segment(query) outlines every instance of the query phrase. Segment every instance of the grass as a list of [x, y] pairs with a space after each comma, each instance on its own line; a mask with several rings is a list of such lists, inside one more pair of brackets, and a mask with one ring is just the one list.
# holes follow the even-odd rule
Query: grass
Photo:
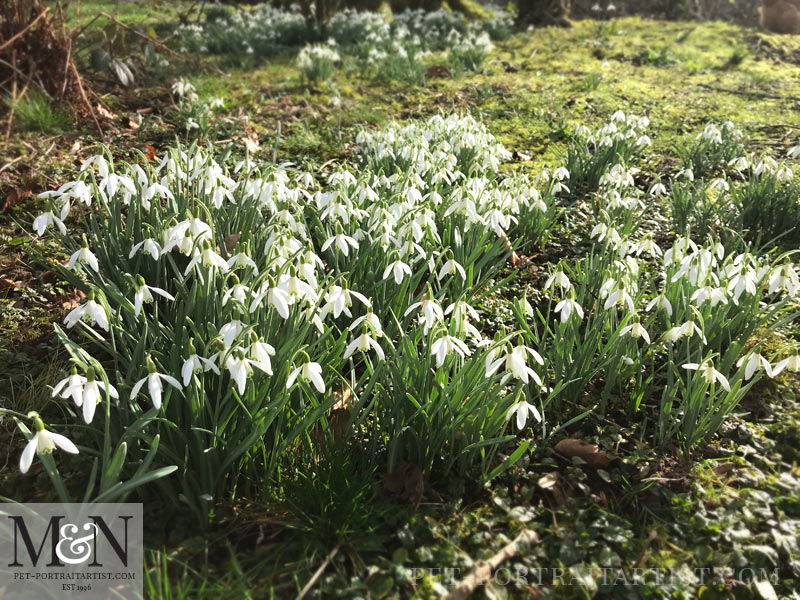
[[67, 111], [58, 106], [54, 106], [50, 98], [40, 90], [32, 90], [23, 97], [15, 99], [7, 98], [6, 103], [14, 112], [14, 117], [16, 125], [23, 130], [47, 133], [60, 133], [70, 128], [71, 117]]
[[[186, 534], [163, 540], [165, 551], [153, 551], [147, 559], [147, 589], [149, 598], [248, 597], [296, 594], [343, 536], [356, 540], [333, 557], [309, 596], [377, 597], [394, 592], [407, 597], [435, 597], [443, 566], [458, 568], [462, 577], [477, 561], [496, 552], [523, 527], [533, 528], [543, 541], [506, 565], [511, 569], [559, 568], [579, 579], [574, 587], [551, 585], [537, 590], [546, 598], [621, 597], [630, 589], [598, 586], [579, 575], [590, 566], [639, 565], [643, 567], [745, 563], [759, 569], [780, 565], [778, 588], [787, 594], [794, 587], [792, 565], [800, 556], [790, 533], [800, 520], [798, 381], [787, 379], [760, 391], [761, 405], [729, 423], [716, 445], [685, 463], [642, 447], [635, 431], [611, 420], [583, 422], [580, 432], [619, 457], [605, 473], [566, 460], [545, 447], [506, 474], [487, 493], [428, 502], [417, 513], [385, 493], [379, 477], [341, 478], [349, 466], [322, 462], [316, 478], [291, 484], [282, 498], [257, 507], [228, 507], [217, 530], [202, 540]], [[800, 86], [793, 57], [800, 47], [796, 38], [768, 35], [722, 23], [657, 23], [631, 18], [607, 23], [577, 22], [571, 30], [541, 29], [500, 42], [477, 72], [464, 72], [459, 78], [430, 79], [425, 86], [379, 85], [356, 74], [337, 71], [323, 91], [311, 91], [299, 82], [292, 57], [283, 56], [257, 68], [238, 67], [216, 72], [223, 59], [209, 59], [204, 70], [191, 78], [202, 96], [224, 96], [229, 116], [243, 118], [236, 134], [254, 133], [262, 145], [257, 158], [322, 162], [348, 155], [347, 144], [356, 129], [453, 110], [467, 111], [482, 119], [507, 147], [521, 151], [519, 169], [551, 162], [564, 151], [565, 134], [577, 121], [598, 125], [617, 109], [649, 114], [657, 136], [645, 176], [678, 163], [678, 144], [693, 138], [709, 119], [734, 120], [755, 146], [781, 153], [796, 143]], [[0, 277], [11, 276], [22, 285], [0, 291], [2, 357], [7, 377], [14, 382], [8, 400], [36, 407], [48, 400], [26, 376], [48, 365], [46, 327], [65, 291], [39, 275], [21, 243], [37, 205], [30, 199], [0, 216]], [[39, 132], [70, 129], [50, 104], [37, 107], [19, 139], [9, 142], [9, 156], [25, 153], [29, 158], [2, 173], [3, 192], [26, 184], [37, 191], [62, 184], [85, 156], [93, 153], [97, 140], [80, 130], [50, 153]], [[127, 154], [150, 143], [160, 148], [185, 132], [173, 126], [174, 116], [163, 88], [154, 83], [153, 114], [146, 113], [138, 133], [111, 132], [113, 144]], [[82, 1], [80, 23], [102, 12], [114, 13], [123, 22], [165, 30], [187, 3]], [[2, 487], [25, 484], [24, 493], [39, 497], [47, 486], [3, 469]], [[689, 577], [660, 592], [695, 597], [700, 587]], [[526, 597], [526, 587], [490, 585], [485, 595]], [[134, 113], [121, 97], [113, 110], [125, 118]], [[566, 236], [549, 247], [554, 254], [574, 241]], [[536, 273], [525, 273], [515, 285], [536, 284]], [[373, 551], [359, 553], [357, 543], [369, 538]], [[18, 456], [12, 452], [0, 464], [13, 465]], [[707, 597], [723, 597], [724, 591], [710, 589]], [[747, 588], [742, 597], [764, 597]], [[553, 486], [543, 477], [559, 473]], [[301, 539], [287, 550], [287, 538]], [[71, 6], [70, 23], [79, 22]], [[381, 511], [391, 505], [393, 519]]]

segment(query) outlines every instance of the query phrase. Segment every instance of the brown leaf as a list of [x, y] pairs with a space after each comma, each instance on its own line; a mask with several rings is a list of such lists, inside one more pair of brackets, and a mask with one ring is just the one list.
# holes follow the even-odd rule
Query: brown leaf
[[424, 481], [419, 467], [409, 462], [401, 462], [392, 473], [387, 475], [384, 479], [384, 489], [391, 493], [409, 501], [414, 506], [414, 510], [416, 511], [422, 499], [424, 492]]
[[241, 237], [241, 233], [234, 233], [224, 238], [224, 242], [227, 253], [229, 257], [232, 256], [234, 250], [238, 242]]
[[559, 454], [567, 458], [578, 457], [594, 468], [606, 468], [610, 464], [612, 459], [606, 454], [598, 449], [598, 445], [586, 443], [576, 439], [568, 438], [557, 443], [554, 450]]
[[726, 462], [718, 465], [713, 468], [714, 473], [721, 476], [731, 471], [735, 467], [734, 463], [730, 462]]
[[350, 413], [348, 410], [340, 408], [341, 409], [333, 409], [328, 419], [328, 424], [333, 440], [337, 443], [341, 441], [345, 438], [350, 422]]
[[76, 289], [72, 295], [66, 295], [61, 297], [61, 305], [62, 309], [67, 310], [71, 310], [75, 308], [81, 304], [81, 300], [86, 296], [82, 291]]
[[426, 72], [426, 78], [430, 79], [439, 78], [448, 78], [450, 75], [450, 71], [447, 66], [439, 64], [437, 65], [433, 65], [428, 68]]
[[9, 194], [6, 197], [2, 207], [3, 212], [19, 204], [23, 200], [31, 195], [31, 189], [20, 187], [18, 188], [13, 188]]
[[128, 125], [130, 129], [132, 132], [136, 132], [140, 127], [139, 121], [133, 118], [129, 118], [128, 121]]
[[4, 290], [4, 289], [20, 287], [21, 284], [12, 280], [8, 278], [0, 278], [0, 290]]

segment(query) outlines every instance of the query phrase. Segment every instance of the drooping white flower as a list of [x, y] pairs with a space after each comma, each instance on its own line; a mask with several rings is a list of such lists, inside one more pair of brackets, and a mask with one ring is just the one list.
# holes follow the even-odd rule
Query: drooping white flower
[[800, 372], [800, 354], [796, 354], [778, 362], [773, 368], [773, 375], [776, 376], [785, 369], [787, 369], [793, 372]]
[[584, 316], [584, 312], [580, 304], [575, 300], [571, 298], [560, 300], [556, 305], [555, 312], [560, 315], [561, 322], [563, 323], [567, 322], [573, 313], [577, 315], [582, 320]]
[[74, 269], [76, 265], [85, 263], [89, 265], [94, 271], [99, 272], [99, 266], [97, 258], [88, 247], [85, 236], [84, 237], [83, 244], [81, 248], [70, 256], [68, 264], [68, 269]]
[[320, 317], [324, 320], [328, 314], [332, 313], [334, 318], [338, 318], [342, 313], [350, 317], [352, 316], [349, 308], [353, 303], [354, 298], [358, 300], [367, 308], [371, 308], [371, 302], [364, 295], [360, 293], [342, 286], [332, 285], [324, 297], [325, 303], [320, 311]]
[[189, 357], [185, 360], [182, 366], [181, 373], [184, 386], [188, 386], [194, 373], [201, 370], [205, 372], [211, 370], [217, 375], [221, 373], [213, 360], [199, 356], [196, 352], [192, 340], [189, 340], [188, 349], [190, 353]]
[[461, 276], [462, 280], [466, 281], [466, 274], [464, 268], [457, 262], [451, 258], [443, 264], [438, 273], [437, 278], [440, 282], [447, 274], [457, 273]]
[[162, 249], [161, 248], [157, 241], [151, 238], [146, 238], [132, 247], [129, 255], [129, 259], [132, 258], [141, 248], [145, 253], [150, 255], [152, 259], [157, 261], [160, 258]]
[[270, 376], [273, 375], [270, 357], [275, 355], [275, 349], [271, 344], [259, 340], [254, 333], [251, 333], [253, 340], [248, 350], [248, 354], [252, 364]]
[[560, 287], [562, 291], [568, 291], [571, 287], [571, 283], [569, 279], [563, 271], [557, 271], [548, 278], [545, 283], [544, 289], [549, 290], [553, 289], [556, 285]]
[[347, 359], [358, 350], [362, 352], [368, 352], [372, 347], [381, 360], [385, 360], [385, 355], [379, 343], [370, 336], [369, 332], [364, 331], [361, 335], [354, 339], [347, 347], [342, 358]]
[[108, 332], [109, 330], [109, 319], [104, 308], [94, 300], [94, 292], [90, 291], [87, 302], [76, 307], [65, 316], [64, 321], [67, 328], [71, 328], [81, 321], [88, 317], [90, 318], [93, 324], [97, 324], [100, 328]]
[[263, 285], [251, 304], [249, 313], [252, 313], [256, 311], [265, 298], [268, 304], [274, 308], [283, 319], [289, 318], [289, 306], [293, 301], [285, 290], [274, 285], [274, 281], [269, 280]]
[[170, 301], [175, 301], [174, 297], [163, 289], [147, 285], [140, 274], [137, 278], [137, 283], [135, 287], [134, 302], [134, 314], [138, 317], [142, 307], [143, 303], [152, 303], [154, 299], [153, 294], [154, 293]]
[[38, 414], [34, 413], [29, 413], [29, 417], [33, 418], [35, 432], [30, 438], [22, 453], [20, 460], [20, 470], [22, 474], [27, 473], [33, 461], [34, 456], [37, 454], [41, 455], [50, 453], [58, 447], [68, 453], [77, 454], [79, 453], [78, 449], [73, 442], [64, 436], [47, 430]]
[[536, 422], [541, 422], [541, 416], [538, 410], [531, 404], [524, 400], [521, 400], [512, 406], [506, 414], [506, 419], [507, 421], [516, 415], [516, 423], [518, 430], [522, 430], [525, 426], [529, 415], [533, 417]]
[[490, 363], [487, 361], [485, 377], [490, 377], [503, 365], [506, 372], [515, 378], [527, 385], [531, 379], [540, 387], [544, 387], [540, 376], [531, 368], [527, 364], [527, 356], [530, 355], [537, 364], [544, 365], [544, 361], [540, 354], [533, 349], [518, 343], [510, 352], [508, 352], [502, 357]]
[[736, 366], [740, 367], [745, 363], [745, 373], [744, 379], [747, 381], [751, 379], [757, 370], [763, 368], [768, 377], [772, 378], [776, 376], [772, 366], [768, 360], [759, 353], [754, 352], [746, 356], [742, 357], [737, 361]]
[[147, 383], [150, 398], [155, 408], [159, 410], [162, 404], [162, 396], [163, 386], [162, 381], [166, 382], [179, 391], [182, 389], [180, 382], [173, 377], [169, 375], [158, 373], [152, 360], [148, 355], [147, 360], [148, 375], [138, 381], [132, 388], [129, 399], [132, 401], [137, 397], [144, 384]]
[[287, 379], [286, 389], [290, 389], [298, 377], [313, 384], [319, 393], [325, 393], [325, 385], [322, 376], [322, 369], [320, 364], [313, 362], [306, 356], [307, 360], [303, 364], [292, 371]]
[[239, 252], [228, 259], [227, 263], [229, 268], [242, 268], [247, 267], [252, 269], [254, 274], [258, 276], [259, 270], [254, 260], [248, 256], [245, 252]]
[[398, 259], [387, 266], [383, 273], [382, 279], [386, 279], [392, 274], [397, 285], [401, 284], [405, 276], [411, 276], [412, 272], [408, 264]]
[[33, 222], [33, 228], [40, 237], [48, 227], [52, 225], [56, 225], [62, 235], [66, 235], [67, 231], [66, 227], [62, 219], [54, 215], [53, 211], [46, 211], [35, 218]]
[[193, 268], [199, 264], [210, 269], [218, 269], [225, 274], [229, 269], [228, 264], [221, 256], [211, 249], [210, 245], [206, 240], [203, 250], [198, 254], [194, 256], [188, 264], [183, 275], [187, 275]]
[[354, 331], [357, 327], [363, 323], [365, 327], [369, 327], [376, 337], [381, 337], [383, 334], [382, 326], [377, 316], [373, 313], [372, 309], [368, 309], [365, 315], [359, 317], [353, 321], [349, 328], [350, 331]]
[[682, 365], [683, 368], [689, 370], [696, 370], [700, 372], [705, 381], [711, 384], [718, 382], [724, 390], [730, 392], [730, 385], [726, 377], [721, 373], [715, 369], [711, 361], [708, 360], [700, 364], [696, 363], [689, 363]]
[[707, 344], [707, 340], [701, 328], [696, 324], [694, 320], [690, 320], [680, 325], [673, 327], [665, 332], [663, 336], [665, 341], [673, 343], [683, 337], [691, 337], [696, 334], [702, 338], [704, 344]]
[[643, 338], [646, 343], [650, 344], [650, 338], [648, 333], [638, 320], [630, 325], [623, 327], [620, 331], [620, 337], [629, 334], [636, 338]]
[[463, 341], [457, 337], [446, 334], [435, 340], [431, 345], [431, 353], [436, 359], [435, 363], [437, 368], [441, 367], [444, 362], [446, 356], [454, 352], [463, 358], [471, 355], [471, 352]]
[[417, 309], [421, 310], [420, 321], [423, 325], [423, 331], [426, 336], [432, 326], [439, 322], [443, 321], [444, 317], [442, 309], [440, 305], [435, 299], [425, 297], [420, 301], [409, 306], [404, 313], [406, 317]]
[[357, 251], [358, 247], [358, 242], [352, 237], [347, 235], [340, 231], [339, 233], [327, 239], [323, 244], [321, 248], [323, 252], [328, 249], [331, 245], [335, 244], [338, 249], [346, 256], [349, 256], [350, 247]]
[[662, 294], [655, 297], [648, 303], [646, 307], [646, 311], [649, 312], [654, 308], [658, 308], [665, 311], [667, 315], [672, 316], [673, 312], [672, 305], [666, 296]]

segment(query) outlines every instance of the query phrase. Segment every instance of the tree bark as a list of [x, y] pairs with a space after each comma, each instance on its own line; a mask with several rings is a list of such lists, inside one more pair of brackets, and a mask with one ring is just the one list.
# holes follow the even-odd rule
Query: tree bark
[[570, 9], [570, 0], [518, 0], [518, 25], [525, 27], [530, 25], [541, 26], [551, 26], [570, 27], [569, 15]]

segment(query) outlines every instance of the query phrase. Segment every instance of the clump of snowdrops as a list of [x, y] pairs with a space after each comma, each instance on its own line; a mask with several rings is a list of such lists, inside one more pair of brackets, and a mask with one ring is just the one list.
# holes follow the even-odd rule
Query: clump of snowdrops
[[[203, 520], [218, 502], [238, 493], [263, 494], [279, 476], [283, 456], [312, 445], [347, 444], [391, 469], [405, 461], [418, 465], [426, 479], [471, 476], [484, 483], [508, 468], [530, 447], [532, 430], [545, 437], [569, 423], [617, 404], [633, 418], [648, 417], [651, 443], [690, 447], [711, 437], [758, 379], [800, 369], [796, 348], [768, 352], [752, 341], [755, 331], [775, 328], [793, 318], [800, 281], [788, 254], [766, 257], [744, 244], [731, 249], [712, 237], [700, 244], [683, 235], [662, 248], [643, 215], [668, 192], [662, 185], [639, 188], [635, 163], [648, 145], [645, 119], [617, 113], [597, 134], [586, 134], [584, 168], [598, 173], [595, 192], [575, 209], [592, 220], [590, 254], [557, 264], [543, 286], [545, 301], [533, 307], [526, 296], [514, 300], [515, 327], [487, 330], [478, 311], [483, 297], [503, 288], [499, 273], [521, 234], [547, 236], [574, 179], [589, 180], [585, 170], [545, 169], [530, 180], [527, 173], [500, 175], [510, 155], [475, 119], [455, 115], [358, 134], [356, 170], [344, 165], [327, 174], [303, 172], [289, 165], [219, 164], [203, 148], [175, 148], [153, 163], [116, 164], [105, 154], [87, 160], [77, 180], [44, 194], [51, 208], [35, 220], [37, 233], [54, 228], [70, 256], [68, 266], [53, 265], [87, 297], [56, 329], [71, 357], [72, 369], [52, 390], [81, 425], [77, 447], [51, 437], [44, 417], [16, 415], [21, 427], [35, 427], [22, 466], [38, 451], [61, 494], [68, 494], [49, 455], [54, 446], [88, 457], [94, 466], [86, 497], [117, 498], [156, 478]], [[85, 235], [70, 234], [68, 220], [80, 222]], [[604, 154], [602, 168], [593, 157]]]
[[[428, 478], [461, 472], [486, 481], [512, 464], [522, 451], [497, 461], [497, 450], [516, 439], [506, 431], [510, 418], [521, 428], [540, 415], [524, 390], [537, 384], [539, 355], [512, 336], [502, 340], [485, 339], [475, 307], [489, 291], [511, 250], [507, 232], [521, 215], [546, 210], [526, 176], [501, 177], [499, 167], [510, 155], [478, 122], [458, 115], [434, 118], [411, 129], [396, 126], [358, 136], [359, 169], [343, 165], [325, 176], [294, 169], [291, 165], [220, 164], [202, 147], [175, 148], [153, 162], [116, 163], [106, 152], [86, 160], [77, 179], [43, 195], [50, 208], [33, 223], [37, 233], [56, 232], [70, 258], [67, 265], [52, 265], [87, 297], [55, 329], [71, 358], [71, 368], [52, 391], [80, 426], [70, 427], [81, 456], [92, 464], [86, 498], [118, 499], [155, 478], [204, 520], [215, 504], [235, 492], [266, 493], [286, 454], [304, 445], [334, 443], [330, 427], [332, 411], [346, 411], [345, 443], [367, 447], [390, 468], [404, 460], [414, 461]], [[44, 445], [39, 452], [64, 499], [69, 495]], [[21, 427], [30, 419], [16, 414]]]

